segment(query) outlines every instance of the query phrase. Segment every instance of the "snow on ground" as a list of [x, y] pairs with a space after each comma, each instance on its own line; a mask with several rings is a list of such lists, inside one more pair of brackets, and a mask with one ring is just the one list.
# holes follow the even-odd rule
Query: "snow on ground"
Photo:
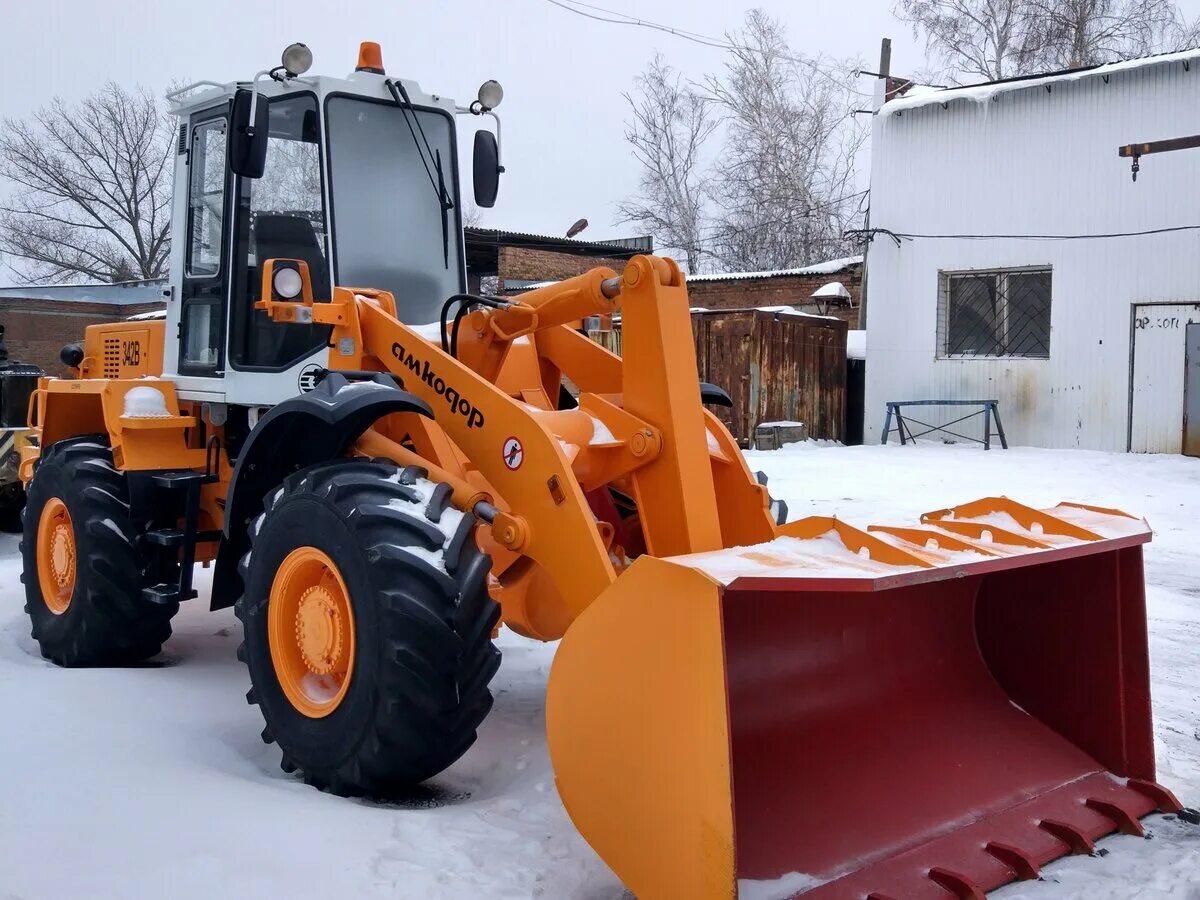
[[[496, 705], [471, 752], [427, 789], [401, 803], [381, 805], [323, 795], [278, 770], [279, 749], [261, 743], [259, 711], [243, 702], [249, 676], [233, 656], [241, 631], [230, 610], [209, 614], [203, 598], [184, 608], [163, 657], [140, 669], [67, 671], [45, 664], [28, 634], [14, 537], [0, 536], [0, 889], [0, 897], [28, 899], [150, 897], [568, 898], [614, 900], [630, 896], [572, 827], [555, 793], [543, 732], [544, 684], [554, 648], [502, 634], [504, 663], [494, 683]], [[937, 446], [844, 448], [813, 443], [748, 454], [752, 468], [768, 472], [773, 494], [788, 501], [792, 517], [832, 513], [856, 524], [913, 522], [921, 512], [995, 493], [1045, 507], [1067, 498], [1115, 506], [1146, 516], [1157, 533], [1146, 553], [1159, 777], [1189, 805], [1200, 805], [1200, 554], [1196, 550], [1200, 504], [1200, 460], [1073, 451], [997, 450]], [[1004, 888], [1001, 900], [1200, 897], [1200, 829], [1158, 817], [1149, 821], [1154, 841], [1118, 836], [1103, 841], [1106, 857], [1066, 859], [1045, 869], [1045, 882]], [[205, 572], [197, 582], [204, 598], [209, 584]]]

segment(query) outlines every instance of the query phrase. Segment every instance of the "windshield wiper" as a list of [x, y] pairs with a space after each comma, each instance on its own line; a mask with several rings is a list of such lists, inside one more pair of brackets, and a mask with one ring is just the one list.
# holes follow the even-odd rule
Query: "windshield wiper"
[[445, 268], [449, 268], [448, 250], [449, 246], [449, 211], [455, 208], [446, 186], [439, 148], [436, 152], [432, 149], [421, 125], [417, 112], [402, 83], [387, 79], [385, 83], [395, 102], [401, 110], [424, 168], [438, 200], [442, 215], [443, 258]]

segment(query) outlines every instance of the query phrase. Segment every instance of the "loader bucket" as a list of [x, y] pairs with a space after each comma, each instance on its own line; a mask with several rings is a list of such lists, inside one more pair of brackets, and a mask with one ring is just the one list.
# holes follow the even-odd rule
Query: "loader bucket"
[[556, 655], [546, 703], [549, 745], [562, 801], [583, 836], [639, 898], [972, 898], [1016, 878], [1036, 878], [1042, 865], [1065, 854], [1090, 852], [1096, 839], [1111, 832], [1141, 833], [1140, 817], [1180, 806], [1154, 779], [1141, 546], [1150, 537], [1146, 523], [1113, 511], [1066, 505], [1042, 512], [998, 498], [926, 515], [923, 526], [862, 532], [833, 519], [802, 519], [769, 544], [672, 559], [641, 558], [571, 626]]

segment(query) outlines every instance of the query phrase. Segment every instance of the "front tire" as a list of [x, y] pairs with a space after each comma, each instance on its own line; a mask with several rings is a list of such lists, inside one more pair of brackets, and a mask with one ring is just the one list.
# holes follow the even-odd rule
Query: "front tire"
[[28, 487], [21, 548], [27, 612], [31, 618], [32, 634], [45, 658], [66, 667], [132, 664], [156, 655], [171, 633], [170, 620], [178, 609], [178, 603], [160, 604], [146, 601], [140, 592], [146, 580], [134, 543], [138, 531], [131, 520], [128, 486], [124, 474], [116, 469], [103, 437], [91, 436], [63, 441], [48, 447]]
[[431, 483], [418, 468], [401, 469], [388, 461], [341, 460], [316, 465], [289, 477], [267, 502], [267, 510], [251, 527], [252, 550], [240, 565], [246, 592], [234, 607], [246, 634], [239, 655], [249, 668], [252, 686], [246, 699], [258, 704], [266, 721], [263, 739], [280, 743], [284, 771], [300, 770], [309, 784], [343, 795], [387, 796], [404, 791], [446, 769], [470, 747], [493, 701], [488, 687], [501, 658], [490, 640], [500, 612], [486, 590], [491, 560], [476, 547], [472, 517], [449, 507], [450, 486]]

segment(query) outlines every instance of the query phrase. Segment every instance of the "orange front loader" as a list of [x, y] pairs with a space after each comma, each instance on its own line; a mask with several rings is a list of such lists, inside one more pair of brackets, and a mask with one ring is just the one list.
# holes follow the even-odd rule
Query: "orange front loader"
[[[163, 387], [164, 408], [151, 425], [130, 413], [129, 393], [146, 381], [42, 382], [38, 426], [72, 452], [70, 420], [107, 435], [114, 471], [149, 471], [203, 476], [199, 509], [180, 523], [204, 554], [217, 541], [214, 607], [238, 600], [253, 691], [288, 768], [337, 793], [379, 793], [434, 774], [467, 749], [489, 705], [488, 595], [510, 629], [539, 640], [561, 639], [548, 685], [546, 730], [560, 796], [581, 833], [638, 897], [974, 898], [1068, 853], [1086, 853], [1109, 832], [1142, 833], [1141, 817], [1181, 806], [1154, 778], [1141, 548], [1151, 535], [1144, 522], [1114, 510], [1067, 504], [1043, 511], [997, 497], [927, 514], [919, 525], [861, 529], [821, 516], [781, 524], [731, 436], [703, 405], [692, 344], [685, 279], [673, 261], [640, 255], [619, 275], [603, 268], [509, 301], [468, 298], [479, 305], [433, 335], [403, 323], [389, 292], [337, 287], [330, 302], [314, 302], [302, 260], [266, 262], [260, 308], [274, 321], [330, 327], [328, 371], [317, 390], [267, 412], [235, 454], [219, 438], [229, 432]], [[44, 557], [33, 592], [70, 611], [76, 575], [70, 501], [26, 536]], [[572, 327], [582, 317], [622, 311], [623, 359], [606, 352]], [[277, 271], [291, 267], [306, 283], [298, 301], [272, 293]], [[577, 401], [562, 392], [564, 376], [581, 389]]]
[[[560, 795], [581, 832], [638, 896], [649, 897], [749, 895], [898, 898], [972, 896], [1016, 878], [1035, 878], [1041, 865], [1065, 853], [1090, 852], [1095, 839], [1114, 831], [1141, 834], [1140, 817], [1180, 806], [1154, 779], [1141, 554], [1149, 529], [1120, 512], [1067, 505], [1041, 512], [998, 498], [928, 515], [921, 527], [858, 531], [836, 520], [812, 518], [778, 526], [769, 515], [767, 491], [756, 482], [727, 432], [701, 407], [683, 276], [672, 261], [640, 256], [618, 278], [604, 269], [531, 294], [509, 309], [474, 312], [466, 321], [458, 361], [441, 355], [391, 316], [388, 297], [347, 299], [314, 313], [361, 337], [364, 357], [338, 361], [350, 369], [382, 364], [435, 408], [435, 418], [465, 458], [461, 474], [501, 501], [491, 538], [523, 561], [498, 573], [497, 593], [509, 626], [545, 640], [563, 636], [548, 688], [547, 729]], [[624, 327], [623, 361], [591, 343], [568, 326], [585, 315], [614, 313], [619, 303]], [[563, 373], [583, 389], [576, 411], [554, 410]], [[453, 391], [484, 419], [481, 425], [460, 409], [438, 415]], [[633, 514], [613, 514], [613, 498], [631, 498]]]

